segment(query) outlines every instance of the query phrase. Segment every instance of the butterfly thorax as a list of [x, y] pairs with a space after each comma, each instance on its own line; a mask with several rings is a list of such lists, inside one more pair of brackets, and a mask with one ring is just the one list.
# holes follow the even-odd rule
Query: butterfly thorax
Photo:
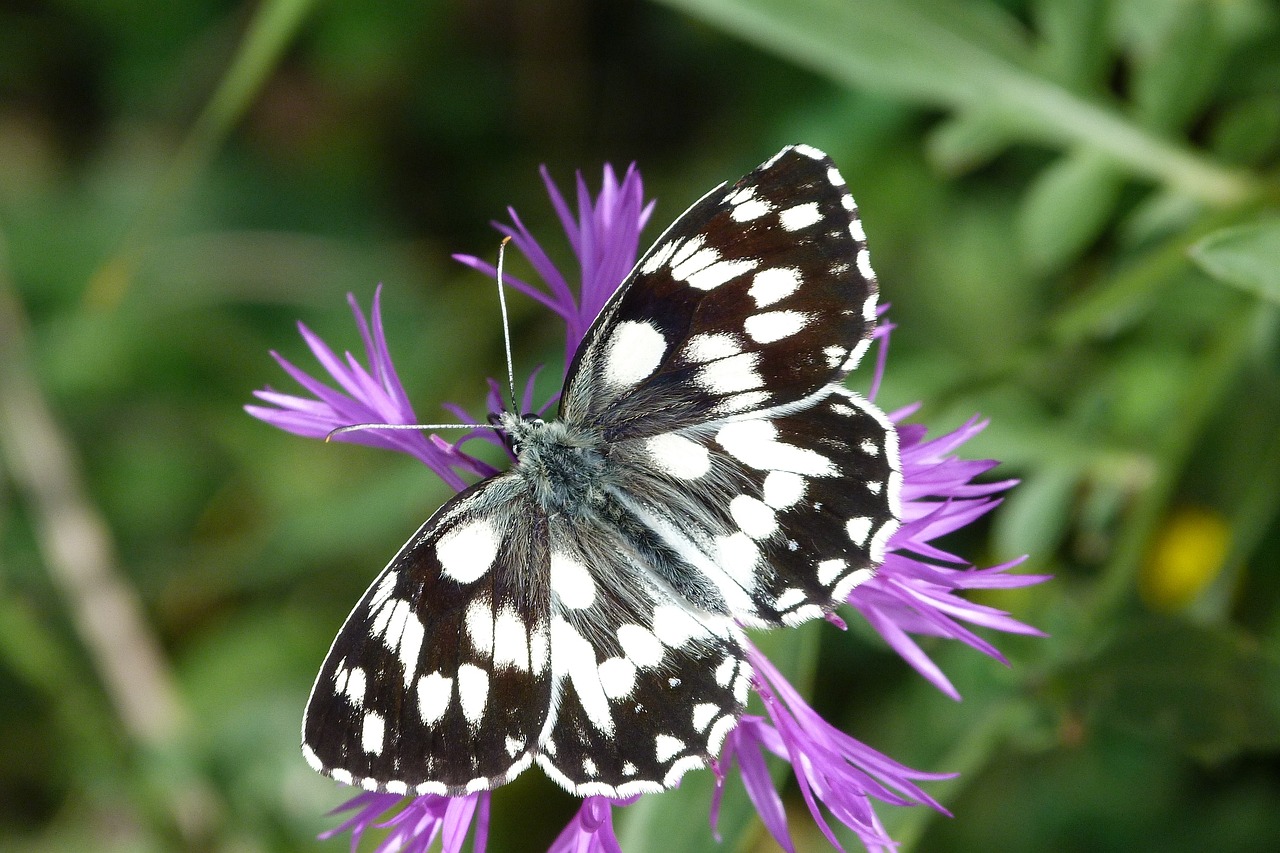
[[595, 513], [604, 501], [604, 483], [606, 464], [602, 439], [597, 432], [571, 426], [562, 421], [544, 421], [539, 418], [527, 416], [520, 418], [508, 413], [499, 415], [499, 423], [507, 433], [517, 457], [516, 471], [526, 483], [535, 501], [547, 512], [579, 516]]

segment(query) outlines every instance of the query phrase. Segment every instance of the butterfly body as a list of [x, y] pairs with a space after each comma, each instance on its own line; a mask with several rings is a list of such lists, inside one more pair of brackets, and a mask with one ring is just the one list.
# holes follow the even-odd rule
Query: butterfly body
[[882, 412], [840, 384], [867, 348], [875, 320], [876, 288], [855, 206], [828, 157], [800, 145], [783, 151], [733, 186], [716, 188], [677, 220], [638, 263], [588, 331], [568, 371], [558, 421], [500, 412], [496, 417], [517, 455], [513, 468], [461, 492], [428, 520], [375, 581], [341, 629], [318, 676], [303, 724], [304, 753], [317, 770], [368, 790], [454, 795], [501, 785], [535, 762], [574, 794], [619, 796], [671, 787], [687, 770], [709, 764], [745, 708], [751, 677], [742, 628], [797, 624], [830, 611], [881, 562], [899, 513], [897, 435]]

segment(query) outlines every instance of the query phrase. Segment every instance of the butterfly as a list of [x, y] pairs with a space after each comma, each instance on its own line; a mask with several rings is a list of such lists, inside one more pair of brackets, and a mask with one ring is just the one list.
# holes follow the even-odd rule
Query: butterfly
[[514, 466], [459, 493], [425, 523], [374, 581], [337, 634], [313, 687], [303, 722], [303, 752], [314, 769], [346, 784], [402, 795], [459, 795], [500, 786], [535, 763], [572, 794], [620, 797], [670, 788], [689, 770], [709, 765], [744, 711], [753, 677], [742, 630], [798, 624], [830, 612], [875, 571], [899, 522], [901, 478], [896, 429], [879, 409], [841, 384], [868, 349], [877, 316], [877, 287], [856, 205], [832, 160], [813, 147], [797, 145], [786, 148], [733, 185], [715, 187], [678, 218], [644, 254], [588, 330], [568, 369], [557, 420], [503, 411], [494, 416], [517, 455]]

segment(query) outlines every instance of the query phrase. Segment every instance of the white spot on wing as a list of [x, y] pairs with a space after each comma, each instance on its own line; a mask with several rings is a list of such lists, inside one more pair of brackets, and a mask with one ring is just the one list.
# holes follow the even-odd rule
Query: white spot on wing
[[750, 316], [744, 321], [744, 327], [749, 336], [758, 343], [767, 344], [789, 337], [804, 328], [809, 319], [808, 315], [795, 311], [772, 311]]
[[473, 727], [477, 726], [484, 715], [489, 691], [489, 677], [486, 671], [471, 664], [462, 664], [458, 670], [458, 692], [463, 715]]
[[871, 266], [869, 252], [868, 248], [862, 247], [858, 252], [856, 258], [856, 266], [863, 277], [870, 280], [875, 278], [875, 274]]
[[817, 202], [806, 202], [782, 211], [779, 216], [783, 229], [790, 232], [794, 232], [813, 225], [822, 220], [822, 215]]
[[682, 277], [689, 285], [697, 289], [707, 291], [714, 289], [737, 277], [753, 270], [759, 265], [757, 260], [750, 258], [745, 259], [723, 260], [716, 262]]
[[719, 706], [713, 703], [700, 703], [695, 705], [693, 710], [692, 719], [695, 730], [700, 732], [705, 731], [718, 714], [720, 710]]
[[676, 243], [672, 241], [668, 241], [654, 251], [645, 261], [641, 266], [640, 271], [645, 274], [651, 274], [661, 267], [671, 256], [676, 248]]
[[772, 208], [769, 203], [761, 199], [750, 199], [733, 207], [730, 212], [731, 218], [737, 222], [747, 222], [758, 218], [770, 212]]
[[801, 500], [805, 494], [806, 484], [804, 478], [797, 474], [787, 471], [771, 471], [765, 478], [763, 485], [764, 502], [775, 509], [782, 509], [792, 506]]
[[891, 519], [886, 521], [874, 535], [871, 542], [869, 552], [870, 559], [877, 564], [883, 563], [888, 542], [900, 525], [897, 519]]
[[727, 656], [717, 667], [714, 673], [715, 681], [720, 686], [726, 688], [730, 685], [736, 670], [736, 659]]
[[730, 501], [729, 510], [735, 522], [741, 530], [753, 539], [763, 539], [773, 534], [778, 528], [777, 519], [772, 509], [760, 500], [747, 495], [738, 495]]
[[814, 451], [777, 441], [777, 427], [766, 420], [744, 420], [730, 423], [720, 429], [715, 440], [732, 455], [744, 463], [760, 470], [781, 470], [809, 476], [835, 476], [839, 471], [828, 458]]
[[662, 605], [654, 609], [653, 620], [653, 630], [656, 637], [669, 647], [675, 648], [685, 645], [693, 637], [707, 634], [706, 629], [691, 615], [679, 606], [673, 605]]
[[664, 653], [663, 647], [656, 636], [650, 631], [641, 626], [632, 624], [624, 624], [617, 629], [618, 640], [629, 660], [638, 667], [647, 668], [656, 666], [660, 663]]
[[817, 567], [817, 576], [819, 583], [825, 586], [829, 586], [847, 569], [848, 565], [846, 561], [842, 559], [829, 559], [820, 562]]
[[850, 538], [857, 546], [862, 547], [866, 544], [871, 532], [872, 521], [871, 517], [862, 516], [851, 518], [846, 524], [846, 530]]
[[676, 434], [668, 433], [649, 438], [646, 443], [646, 447], [653, 462], [658, 469], [676, 478], [686, 480], [695, 480], [705, 475], [710, 469], [710, 456], [706, 448], [700, 443]]
[[759, 548], [748, 534], [742, 531], [715, 538], [717, 563], [734, 581], [739, 586], [748, 591], [754, 590], [759, 580], [757, 566], [761, 555]]
[[462, 584], [472, 583], [480, 578], [490, 569], [498, 552], [500, 541], [498, 532], [489, 520], [477, 519], [459, 525], [442, 537], [436, 544], [436, 556], [442, 567], [442, 575]]
[[791, 588], [784, 591], [778, 598], [775, 603], [776, 609], [780, 611], [786, 611], [805, 601], [807, 597], [803, 589], [796, 588]]
[[362, 668], [356, 667], [346, 670], [340, 667], [335, 677], [335, 688], [337, 693], [345, 696], [348, 701], [354, 708], [359, 709], [363, 708], [367, 685], [365, 672]]
[[736, 355], [741, 352], [741, 345], [735, 336], [723, 333], [703, 333], [691, 337], [684, 348], [682, 354], [687, 361], [698, 363], [703, 363]]
[[553, 550], [550, 561], [550, 578], [551, 588], [563, 606], [572, 609], [583, 609], [591, 606], [596, 597], [596, 584], [589, 571], [581, 562], [562, 552]]
[[821, 160], [826, 157], [825, 153], [815, 147], [805, 144], [798, 144], [791, 147], [795, 152], [814, 160]]
[[845, 601], [854, 588], [871, 579], [874, 575], [874, 569], [864, 568], [853, 572], [841, 580], [839, 584], [832, 592], [832, 598], [837, 601]]
[[380, 609], [385, 602], [389, 599], [398, 579], [398, 573], [393, 571], [388, 573], [379, 583], [374, 593], [369, 602], [369, 610], [375, 612]]
[[690, 755], [679, 759], [674, 762], [663, 779], [663, 786], [667, 788], [674, 787], [688, 770], [700, 769], [706, 765], [704, 761], [700, 756]]
[[730, 394], [760, 387], [764, 383], [757, 369], [759, 356], [755, 353], [744, 353], [711, 363], [700, 369], [696, 378], [699, 384], [716, 394]]
[[495, 667], [513, 667], [524, 672], [529, 672], [529, 649], [527, 625], [509, 604], [503, 608], [494, 624], [493, 662]]
[[[673, 258], [671, 264], [671, 272], [674, 279], [683, 281], [693, 274], [702, 270], [720, 261], [722, 255], [713, 247], [704, 246], [704, 239], [700, 236], [688, 242]], [[685, 251], [693, 246], [696, 239], [698, 247], [694, 252]]]
[[786, 267], [770, 267], [755, 273], [748, 293], [755, 300], [757, 307], [765, 307], [771, 305], [792, 294], [800, 287], [802, 280], [798, 269]]
[[385, 730], [385, 721], [381, 715], [373, 711], [367, 711], [363, 719], [361, 744], [364, 751], [374, 755], [380, 755], [383, 749]]
[[625, 321], [618, 324], [607, 344], [603, 377], [606, 383], [617, 388], [626, 388], [634, 385], [651, 375], [661, 362], [667, 351], [667, 341], [658, 329], [649, 322]]
[[670, 263], [673, 268], [684, 263], [689, 258], [700, 250], [705, 244], [705, 238], [702, 234], [698, 234], [679, 245], [674, 254], [670, 259]]
[[620, 657], [614, 657], [606, 660], [599, 666], [599, 679], [606, 695], [611, 699], [619, 699], [628, 696], [634, 690], [636, 674], [636, 667], [630, 660]]
[[431, 726], [438, 722], [444, 715], [451, 701], [453, 686], [453, 679], [445, 677], [439, 672], [434, 672], [419, 679], [417, 690], [418, 694], [419, 712], [423, 721], [426, 725]]
[[551, 624], [552, 672], [559, 678], [569, 679], [589, 720], [603, 734], [610, 735], [614, 734], [614, 723], [609, 703], [601, 682], [594, 647], [575, 628], [562, 618], [556, 617]]
[[465, 616], [465, 625], [468, 638], [475, 650], [487, 656], [491, 654], [493, 643], [494, 617], [490, 600], [486, 597], [476, 597], [468, 606]]
[[685, 749], [685, 745], [683, 741], [665, 734], [658, 734], [655, 739], [655, 756], [658, 761], [665, 763], [677, 755]]
[[864, 339], [857, 342], [850, 352], [841, 369], [845, 371], [849, 371], [856, 367], [866, 352], [870, 345], [870, 339]]

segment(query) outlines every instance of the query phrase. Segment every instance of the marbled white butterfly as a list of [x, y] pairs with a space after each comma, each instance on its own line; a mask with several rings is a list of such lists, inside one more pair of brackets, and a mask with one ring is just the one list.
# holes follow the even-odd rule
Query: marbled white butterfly
[[574, 794], [619, 797], [671, 787], [687, 770], [709, 764], [744, 710], [751, 679], [741, 628], [795, 625], [830, 611], [883, 560], [887, 540], [898, 525], [900, 483], [896, 432], [884, 413], [840, 384], [868, 349], [876, 317], [877, 288], [856, 206], [832, 160], [815, 148], [794, 145], [729, 187], [716, 187], [675, 221], [636, 265], [589, 329], [568, 371], [557, 421], [503, 412], [496, 419], [518, 452], [515, 466], [458, 494], [427, 521], [373, 583], [337, 635], [313, 687], [303, 725], [304, 754], [315, 769], [347, 784], [399, 794], [459, 794], [501, 786], [535, 762]]

